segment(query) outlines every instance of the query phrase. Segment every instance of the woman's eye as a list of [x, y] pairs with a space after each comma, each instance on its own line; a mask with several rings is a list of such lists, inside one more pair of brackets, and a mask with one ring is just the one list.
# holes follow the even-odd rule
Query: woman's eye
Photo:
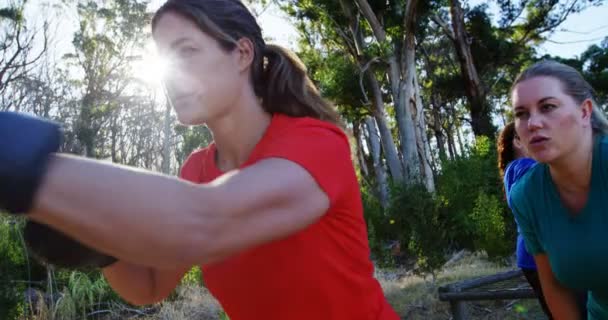
[[516, 111], [514, 115], [516, 118], [520, 118], [525, 117], [528, 113], [525, 111]]
[[545, 104], [541, 106], [541, 109], [544, 111], [549, 111], [556, 108], [557, 107], [553, 104]]
[[184, 47], [180, 47], [179, 51], [178, 51], [180, 56], [188, 56], [193, 54], [198, 51], [197, 50], [197, 49], [191, 46], [182, 46]]

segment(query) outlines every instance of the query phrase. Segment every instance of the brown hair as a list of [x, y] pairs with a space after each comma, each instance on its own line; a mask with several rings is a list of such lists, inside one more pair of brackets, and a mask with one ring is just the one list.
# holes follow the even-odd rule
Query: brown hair
[[516, 154], [514, 146], [513, 141], [516, 136], [516, 134], [514, 122], [510, 122], [503, 128], [499, 135], [497, 142], [498, 166], [501, 178], [504, 178], [504, 173], [506, 168], [509, 163], [515, 160]]
[[575, 100], [578, 104], [582, 104], [588, 98], [592, 103], [591, 125], [594, 133], [608, 134], [608, 121], [605, 115], [598, 105], [594, 97], [594, 89], [575, 68], [559, 62], [551, 60], [544, 60], [536, 63], [522, 72], [516, 79], [511, 89], [511, 94], [517, 84], [531, 78], [542, 76], [553, 77], [561, 82], [564, 92]]
[[274, 45], [267, 45], [262, 36], [260, 26], [245, 5], [239, 0], [169, 0], [157, 10], [152, 20], [152, 28], [154, 29], [160, 17], [167, 12], [175, 12], [193, 21], [202, 31], [216, 39], [223, 48], [228, 51], [235, 49], [238, 39], [247, 38], [254, 44], [254, 58], [252, 64], [251, 79], [256, 95], [261, 98], [264, 110], [270, 113], [280, 113], [296, 117], [308, 116], [333, 123], [342, 126], [339, 115], [332, 105], [322, 98], [316, 87], [308, 76], [305, 66], [295, 54], [284, 48]]

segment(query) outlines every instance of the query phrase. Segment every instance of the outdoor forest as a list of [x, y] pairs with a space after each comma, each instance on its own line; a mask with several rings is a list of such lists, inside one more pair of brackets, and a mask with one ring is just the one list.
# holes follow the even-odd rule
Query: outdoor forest
[[[605, 111], [608, 107], [608, 28], [605, 19], [565, 28], [566, 21], [596, 10], [607, 12], [608, 3], [601, 0], [268, 0], [246, 0], [246, 4], [259, 20], [279, 16], [294, 30], [289, 47], [301, 59], [322, 96], [337, 108], [348, 134], [362, 196], [372, 261], [387, 299], [403, 319], [453, 319], [449, 302], [438, 300], [438, 288], [449, 283], [514, 270], [517, 227], [506, 200], [503, 181], [499, 173], [496, 142], [501, 129], [514, 119], [510, 98], [512, 82], [523, 69], [542, 59], [553, 59], [577, 68], [595, 89], [597, 102]], [[187, 127], [179, 123], [161, 83], [163, 61], [157, 57], [151, 35], [151, 19], [161, 0], [0, 0], [0, 110], [32, 114], [61, 123], [64, 134], [62, 152], [177, 176], [186, 158], [194, 151], [210, 144], [214, 137], [206, 126]], [[99, 270], [66, 270], [41, 263], [27, 252], [23, 238], [24, 218], [0, 213], [0, 319], [31, 320], [90, 319], [230, 319], [206, 289], [199, 267], [191, 269], [168, 299], [145, 307], [130, 305], [113, 291]], [[494, 301], [469, 301], [470, 319], [544, 319], [537, 301], [531, 299], [502, 299]], [[544, 49], [546, 45], [565, 46], [577, 43], [586, 47], [572, 56]], [[557, 32], [576, 34], [578, 40], [560, 42], [551, 38]], [[263, 30], [267, 43], [276, 43], [278, 30]]]

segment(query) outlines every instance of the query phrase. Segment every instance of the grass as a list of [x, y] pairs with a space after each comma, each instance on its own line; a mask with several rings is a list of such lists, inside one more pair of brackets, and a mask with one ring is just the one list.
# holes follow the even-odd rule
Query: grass
[[[497, 273], [511, 269], [489, 261], [481, 254], [465, 254], [461, 259], [437, 273], [436, 278], [418, 276], [399, 269], [385, 269], [377, 270], [376, 275], [390, 304], [405, 319], [446, 320], [451, 318], [449, 304], [438, 300], [437, 289], [441, 285], [460, 280]], [[41, 302], [38, 307], [38, 315], [20, 319], [18, 320], [46, 320], [83, 319], [81, 310], [83, 301], [95, 302], [98, 306], [93, 316], [88, 312], [89, 318], [103, 320], [131, 319], [146, 320], [172, 320], [189, 319], [212, 320], [229, 320], [219, 304], [203, 286], [192, 284], [180, 286], [171, 299], [145, 309], [137, 309], [118, 303], [102, 304], [89, 294], [79, 298], [72, 295], [80, 292], [73, 289], [64, 291], [63, 299], [50, 307]], [[519, 301], [469, 302], [469, 309], [473, 319], [545, 319], [536, 300], [517, 300]]]
[[[449, 304], [438, 299], [437, 289], [442, 285], [461, 280], [493, 274], [513, 269], [488, 261], [483, 254], [466, 254], [462, 259], [439, 272], [435, 280], [414, 275], [408, 275], [399, 279], [386, 279], [382, 276], [377, 276], [389, 302], [398, 313], [405, 319], [446, 320], [451, 318]], [[468, 304], [472, 319], [546, 319], [542, 313], [540, 306], [536, 300], [519, 300], [511, 301], [472, 302]]]

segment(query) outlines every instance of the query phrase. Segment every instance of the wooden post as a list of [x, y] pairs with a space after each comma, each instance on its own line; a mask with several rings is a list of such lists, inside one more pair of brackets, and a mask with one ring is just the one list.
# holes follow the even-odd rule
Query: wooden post
[[492, 300], [518, 299], [535, 298], [536, 296], [534, 292], [530, 287], [520, 288], [489, 289], [483, 290], [472, 290], [486, 285], [493, 284], [512, 279], [523, 277], [522, 271], [518, 269], [492, 275], [465, 280], [445, 285], [438, 288], [438, 292], [439, 300], [449, 302], [452, 315], [454, 320], [466, 320], [470, 319], [467, 301]]
[[459, 301], [453, 300], [449, 302], [451, 307], [451, 312], [454, 318], [454, 320], [467, 320], [469, 319], [469, 315], [467, 306], [465, 301]]

